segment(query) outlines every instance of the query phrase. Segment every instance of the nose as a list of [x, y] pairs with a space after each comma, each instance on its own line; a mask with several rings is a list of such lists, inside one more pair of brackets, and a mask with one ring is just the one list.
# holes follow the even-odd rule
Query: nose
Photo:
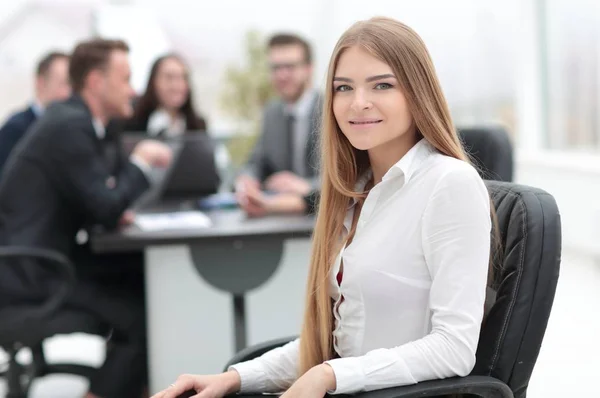
[[275, 79], [279, 80], [279, 81], [288, 79], [290, 74], [288, 70], [285, 68], [280, 68], [275, 71], [274, 70], [274, 75]]
[[354, 93], [352, 101], [351, 108], [354, 112], [358, 113], [372, 108], [372, 102], [368, 97], [363, 89], [359, 88], [354, 90]]

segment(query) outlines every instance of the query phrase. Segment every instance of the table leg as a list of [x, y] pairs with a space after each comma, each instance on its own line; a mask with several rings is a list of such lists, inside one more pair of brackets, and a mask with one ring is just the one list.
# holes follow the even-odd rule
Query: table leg
[[283, 251], [283, 239], [277, 236], [259, 237], [223, 239], [200, 242], [190, 247], [190, 253], [195, 267], [204, 280], [217, 289], [227, 292], [232, 295], [235, 343], [236, 353], [247, 346], [245, 294], [261, 286], [272, 277], [279, 265]]
[[245, 297], [242, 293], [241, 295], [233, 295], [234, 326], [235, 334], [235, 345], [236, 353], [247, 347], [246, 322], [246, 318]]

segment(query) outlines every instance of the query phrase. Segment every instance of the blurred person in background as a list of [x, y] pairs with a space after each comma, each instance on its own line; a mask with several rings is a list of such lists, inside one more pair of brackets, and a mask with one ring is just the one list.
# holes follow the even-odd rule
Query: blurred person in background
[[68, 73], [69, 63], [69, 57], [66, 53], [58, 52], [51, 52], [44, 56], [39, 62], [36, 69], [35, 86], [35, 97], [32, 103], [25, 109], [10, 116], [6, 122], [0, 129], [0, 175], [11, 152], [28, 129], [42, 114], [46, 108], [51, 102], [65, 100], [70, 96], [71, 92]]
[[173, 54], [168, 54], [157, 59], [152, 66], [145, 93], [137, 99], [133, 116], [124, 125], [124, 130], [128, 132], [137, 132], [158, 138], [167, 138], [179, 136], [189, 131], [206, 131], [207, 126], [203, 117], [199, 115], [194, 106], [188, 67], [180, 56]]
[[[8, 166], [0, 184], [0, 244], [51, 249], [68, 257], [76, 267], [77, 281], [67, 300], [66, 307], [85, 312], [113, 328], [104, 363], [91, 378], [88, 398], [140, 397], [146, 381], [146, 341], [143, 266], [143, 259], [138, 253], [130, 254], [99, 255], [92, 252], [87, 239], [82, 238], [92, 228], [114, 229], [120, 224], [132, 222], [132, 216], [126, 210], [151, 186], [150, 171], [152, 167], [165, 167], [171, 162], [172, 152], [164, 143], [144, 139], [134, 149], [129, 158], [119, 159], [105, 155], [105, 127], [111, 118], [126, 118], [132, 116], [131, 100], [134, 92], [130, 84], [130, 69], [127, 44], [122, 41], [95, 39], [77, 45], [71, 57], [69, 72], [74, 94], [69, 100], [51, 105], [9, 157]], [[0, 271], [0, 303], [42, 302], [55, 283], [52, 276], [32, 264], [32, 268], [26, 270], [3, 267]]]
[[318, 185], [318, 158], [316, 154], [318, 142], [319, 116], [322, 104], [321, 94], [312, 87], [313, 67], [312, 51], [308, 42], [295, 34], [280, 33], [272, 36], [268, 43], [268, 59], [272, 84], [279, 98], [269, 103], [264, 110], [261, 134], [250, 156], [249, 160], [237, 179], [235, 186], [238, 203], [249, 215], [258, 216], [270, 213], [311, 212], [316, 199], [315, 190]]

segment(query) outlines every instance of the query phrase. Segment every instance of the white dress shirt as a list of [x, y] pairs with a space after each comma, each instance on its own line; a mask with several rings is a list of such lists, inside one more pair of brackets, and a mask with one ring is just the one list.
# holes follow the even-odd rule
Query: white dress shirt
[[106, 135], [106, 131], [105, 127], [103, 123], [100, 119], [96, 118], [92, 118], [92, 122], [96, 135], [99, 140], [103, 140], [104, 139]]
[[31, 107], [32, 111], [37, 118], [41, 117], [43, 114], [45, 110], [45, 108], [40, 101], [36, 99], [31, 105]]
[[[467, 163], [441, 154], [423, 138], [385, 174], [381, 182], [373, 187], [364, 202], [353, 241], [341, 251], [332, 268], [328, 284], [334, 307], [334, 349], [340, 357], [326, 362], [334, 369], [337, 386], [334, 394], [359, 392], [412, 384], [427, 380], [468, 375], [473, 368], [484, 308], [490, 249], [491, 220], [489, 195], [483, 182], [474, 168]], [[295, 340], [256, 359], [231, 366], [240, 373], [242, 392], [275, 392], [287, 389], [297, 379], [299, 341]], [[351, 225], [354, 209], [352, 205], [345, 223], [347, 233]], [[337, 284], [336, 276], [343, 261], [343, 273], [341, 287]], [[364, 178], [357, 185], [361, 191], [368, 178]]]

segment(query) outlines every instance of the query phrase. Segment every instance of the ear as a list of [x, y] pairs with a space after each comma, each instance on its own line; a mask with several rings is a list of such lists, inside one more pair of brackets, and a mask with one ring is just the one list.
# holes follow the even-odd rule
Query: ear
[[311, 79], [312, 81], [314, 68], [313, 64], [308, 64], [307, 69], [308, 70], [307, 74], [310, 80]]
[[45, 78], [42, 76], [36, 76], [35, 81], [35, 88], [36, 92], [38, 92], [44, 88], [45, 84]]
[[101, 70], [97, 69], [93, 69], [93, 70], [89, 72], [87, 77], [86, 80], [86, 86], [93, 90], [95, 90], [103, 84], [104, 75], [103, 74]]

